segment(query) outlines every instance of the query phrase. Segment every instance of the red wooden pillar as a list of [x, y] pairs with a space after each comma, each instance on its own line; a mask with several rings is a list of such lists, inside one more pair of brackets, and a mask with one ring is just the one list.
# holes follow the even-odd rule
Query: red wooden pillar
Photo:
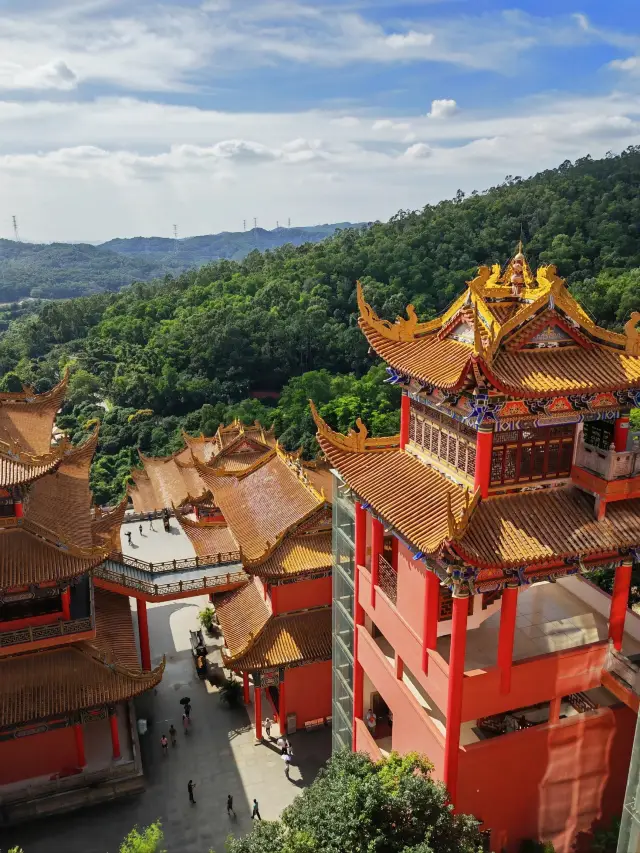
[[262, 705], [262, 689], [258, 684], [254, 684], [254, 702], [255, 714], [256, 736], [257, 740], [262, 740], [262, 713], [261, 709]]
[[493, 424], [481, 424], [478, 428], [477, 433], [474, 484], [474, 492], [480, 487], [482, 499], [488, 496], [491, 474], [491, 468], [493, 437]]
[[82, 723], [77, 723], [73, 725], [76, 746], [77, 760], [78, 767], [82, 767], [86, 766], [86, 761], [84, 745], [84, 737]]
[[549, 716], [549, 722], [553, 723], [559, 720], [562, 698], [563, 697], [556, 697], [550, 701]]
[[277, 596], [278, 586], [273, 584], [270, 587], [271, 599], [271, 603], [272, 613], [276, 616], [278, 612], [277, 605]]
[[609, 631], [609, 638], [613, 641], [615, 649], [621, 651], [625, 620], [628, 603], [632, 571], [632, 559], [628, 558], [623, 561], [622, 565], [615, 570], [615, 577], [610, 610]]
[[400, 439], [400, 449], [404, 449], [409, 440], [410, 408], [410, 399], [407, 394], [403, 394], [401, 401]]
[[61, 591], [61, 596], [62, 612], [64, 621], [69, 621], [71, 617], [70, 612], [70, 589], [71, 588], [67, 587]]
[[399, 680], [403, 680], [404, 668], [404, 662], [400, 656], [396, 651], [395, 656], [395, 677]]
[[138, 623], [139, 637], [141, 655], [142, 669], [145, 671], [151, 671], [151, 662], [146, 603], [143, 599], [136, 599]]
[[384, 546], [384, 525], [377, 519], [372, 517], [372, 533], [371, 556], [371, 606], [375, 608], [375, 588], [379, 582], [379, 557], [383, 554]]
[[399, 542], [397, 536], [393, 535], [392, 538], [392, 551], [391, 555], [392, 559], [392, 567], [397, 574], [398, 568]]
[[355, 520], [354, 541], [355, 547], [354, 560], [355, 564], [354, 573], [354, 626], [353, 649], [354, 666], [353, 685], [352, 750], [356, 750], [356, 726], [355, 719], [363, 719], [363, 668], [358, 658], [358, 627], [364, 624], [364, 611], [359, 599], [360, 566], [364, 566], [366, 559], [366, 522], [367, 514], [360, 502], [355, 502]]
[[113, 760], [117, 760], [121, 758], [121, 752], [119, 736], [117, 708], [109, 708], [109, 719], [112, 743], [112, 754]]
[[23, 516], [23, 505], [22, 501], [16, 501], [18, 502], [14, 502], [14, 513], [16, 518], [22, 518]]
[[250, 696], [249, 675], [246, 671], [242, 673], [243, 681], [243, 696], [245, 704], [250, 704]]
[[461, 722], [462, 692], [465, 658], [467, 621], [469, 605], [469, 597], [461, 598], [455, 597], [453, 601], [453, 616], [450, 653], [445, 745], [444, 768], [444, 782], [448, 790], [451, 802], [455, 803], [457, 785], [459, 753]]
[[279, 695], [278, 710], [280, 730], [282, 735], [286, 735], [286, 706], [285, 687], [284, 674], [282, 680], [279, 684]]
[[440, 584], [438, 576], [434, 572], [427, 570], [425, 578], [425, 589], [423, 611], [422, 659], [422, 667], [424, 674], [428, 673], [429, 656], [428, 651], [436, 648], [439, 613]]
[[627, 448], [627, 442], [629, 431], [629, 415], [622, 415], [614, 421], [614, 443], [616, 452], [624, 452]]
[[518, 587], [510, 588], [508, 587], [504, 589], [501, 601], [501, 609], [498, 648], [498, 665], [501, 671], [501, 693], [508, 694], [511, 688], [511, 677], [514, 641], [517, 612]]

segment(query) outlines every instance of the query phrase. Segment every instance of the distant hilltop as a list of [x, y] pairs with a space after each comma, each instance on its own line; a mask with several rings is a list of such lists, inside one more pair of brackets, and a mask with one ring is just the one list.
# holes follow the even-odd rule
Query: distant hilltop
[[158, 278], [220, 259], [241, 260], [254, 250], [265, 251], [287, 244], [300, 245], [309, 242], [319, 242], [341, 229], [362, 226], [345, 222], [301, 227], [281, 227], [271, 230], [260, 228], [239, 232], [225, 232], [179, 239], [159, 237], [116, 238], [100, 244], [76, 243], [35, 244], [0, 239], [0, 302], [5, 303], [30, 297], [54, 299], [86, 295], [102, 291], [116, 291], [134, 281]]

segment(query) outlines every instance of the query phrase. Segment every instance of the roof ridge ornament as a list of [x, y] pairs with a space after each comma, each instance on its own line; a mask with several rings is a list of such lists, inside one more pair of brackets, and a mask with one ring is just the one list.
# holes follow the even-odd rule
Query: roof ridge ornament
[[361, 281], [356, 282], [358, 308], [362, 319], [382, 336], [390, 340], [404, 342], [413, 340], [418, 326], [418, 318], [413, 303], [406, 306], [407, 319], [398, 316], [394, 323], [380, 318], [364, 298]]
[[640, 312], [633, 312], [624, 327], [624, 331], [626, 338], [625, 347], [625, 351], [627, 354], [636, 356], [640, 355], [640, 333], [637, 328], [638, 324], [640, 321]]
[[356, 421], [356, 429], [352, 428], [344, 435], [332, 429], [320, 415], [313, 401], [309, 401], [312, 416], [318, 430], [318, 435], [324, 438], [334, 446], [346, 452], [359, 452], [386, 451], [399, 448], [399, 435], [389, 437], [369, 438], [367, 427], [359, 417]]

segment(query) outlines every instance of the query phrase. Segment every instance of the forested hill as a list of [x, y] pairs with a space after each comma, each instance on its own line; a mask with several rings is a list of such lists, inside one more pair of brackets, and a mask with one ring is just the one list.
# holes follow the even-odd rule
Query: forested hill
[[258, 227], [242, 232], [225, 232], [175, 240], [161, 237], [114, 239], [99, 245], [69, 243], [35, 244], [0, 239], [0, 303], [12, 302], [26, 297], [54, 299], [88, 295], [104, 291], [117, 291], [134, 281], [143, 281], [179, 273], [186, 269], [219, 259], [240, 260], [252, 251], [263, 251], [289, 243], [298, 246], [306, 242], [319, 242], [341, 228], [350, 227], [350, 222], [293, 228], [280, 227], [270, 231]]
[[[100, 416], [102, 423], [98, 456], [92, 475], [97, 501], [111, 500], [121, 491], [128, 467], [137, 462], [136, 447], [153, 454], [170, 452], [180, 446], [180, 428], [211, 434], [221, 421], [237, 416], [272, 423], [285, 445], [313, 450], [313, 428], [306, 401], [313, 396], [330, 422], [344, 431], [360, 413], [376, 435], [397, 428], [397, 391], [383, 384], [384, 370], [371, 366], [364, 340], [356, 325], [354, 281], [361, 278], [368, 298], [382, 315], [392, 318], [412, 301], [424, 320], [446, 307], [479, 265], [509, 258], [521, 235], [531, 264], [555, 263], [585, 307], [605, 326], [619, 328], [640, 303], [640, 149], [631, 149], [619, 156], [568, 163], [526, 180], [511, 178], [489, 191], [398, 214], [388, 223], [343, 231], [321, 243], [282, 247], [262, 254], [253, 252], [240, 262], [221, 260], [157, 284], [135, 284], [120, 293], [43, 304], [37, 312], [13, 322], [0, 339], [0, 390], [18, 387], [23, 380], [43, 390], [56, 380], [65, 364], [71, 364], [70, 404], [59, 421], [79, 438], [84, 428]], [[283, 392], [276, 407], [268, 408], [250, 396], [265, 391]]]

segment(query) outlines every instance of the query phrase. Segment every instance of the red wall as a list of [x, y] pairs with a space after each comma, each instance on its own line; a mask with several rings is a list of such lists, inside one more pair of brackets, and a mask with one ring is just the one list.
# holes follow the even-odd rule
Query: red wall
[[0, 785], [7, 784], [35, 777], [49, 775], [77, 766], [77, 757], [73, 727], [67, 727], [36, 735], [0, 742]]
[[575, 836], [581, 832], [588, 832], [594, 822], [608, 819], [621, 813], [636, 720], [635, 715], [622, 705], [568, 718], [554, 725], [544, 725], [498, 737], [465, 747], [460, 754], [457, 809], [474, 814], [484, 821], [484, 827], [492, 829], [491, 850], [504, 848], [510, 853], [518, 850], [520, 840], [527, 838], [553, 841], [557, 853], [570, 853]]
[[396, 608], [418, 637], [422, 638], [423, 628], [425, 588], [426, 581], [424, 572], [417, 567], [403, 543], [399, 543], [398, 554], [397, 601]]
[[332, 585], [331, 576], [310, 580], [301, 580], [295, 583], [277, 586], [272, 589], [276, 589], [275, 613], [279, 613], [310, 608], [323, 605], [330, 605], [332, 598]]
[[297, 713], [297, 728], [302, 728], [307, 721], [331, 715], [332, 683], [332, 666], [331, 661], [324, 661], [304, 666], [298, 667], [285, 670], [285, 691], [286, 713]]

